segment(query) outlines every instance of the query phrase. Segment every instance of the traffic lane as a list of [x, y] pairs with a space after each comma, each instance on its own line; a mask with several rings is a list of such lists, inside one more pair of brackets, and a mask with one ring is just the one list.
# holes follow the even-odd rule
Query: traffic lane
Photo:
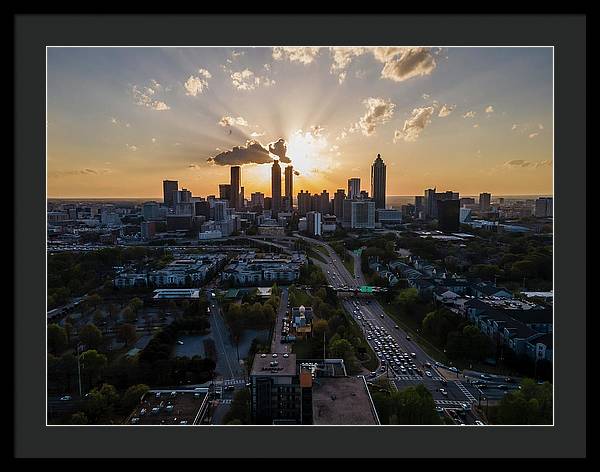
[[276, 324], [271, 348], [272, 352], [290, 353], [290, 345], [286, 343], [281, 343], [282, 337], [283, 321], [286, 316], [287, 307], [288, 303], [288, 289], [283, 287], [279, 308], [278, 308]]
[[210, 320], [211, 332], [217, 351], [217, 365], [221, 359], [224, 372], [218, 372], [224, 377], [235, 378], [244, 375], [237, 360], [237, 353], [236, 348], [230, 340], [229, 331], [225, 324], [220, 305], [214, 297], [210, 297]]

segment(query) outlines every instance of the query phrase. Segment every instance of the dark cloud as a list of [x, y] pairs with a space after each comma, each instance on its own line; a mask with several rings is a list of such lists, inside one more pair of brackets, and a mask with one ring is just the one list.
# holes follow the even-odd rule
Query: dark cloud
[[246, 146], [235, 146], [232, 150], [223, 152], [213, 157], [208, 158], [207, 161], [218, 165], [234, 165], [257, 164], [264, 164], [271, 163], [273, 160], [268, 150], [257, 141], [251, 140], [246, 142]]
[[291, 159], [286, 155], [287, 149], [287, 145], [285, 140], [282, 138], [277, 141], [273, 143], [269, 144], [269, 151], [273, 154], [279, 157], [281, 163], [291, 163]]

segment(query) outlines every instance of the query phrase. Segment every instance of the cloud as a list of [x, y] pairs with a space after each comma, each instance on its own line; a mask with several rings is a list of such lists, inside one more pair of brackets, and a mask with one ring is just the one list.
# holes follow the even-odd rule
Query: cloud
[[538, 129], [543, 130], [544, 128], [545, 127], [541, 124], [538, 124]]
[[455, 107], [455, 105], [450, 105], [444, 104], [439, 111], [438, 116], [439, 117], [445, 117], [449, 115], [454, 111]]
[[161, 88], [160, 84], [153, 80], [151, 82], [151, 86], [141, 86], [133, 85], [131, 90], [134, 101], [137, 105], [153, 109], [159, 111], [169, 110], [170, 108], [164, 101], [156, 99], [155, 96]]
[[476, 112], [471, 110], [472, 111], [469, 111], [463, 115], [463, 118], [472, 118], [476, 116]]
[[519, 127], [518, 126], [517, 124], [513, 124], [511, 128], [511, 130], [515, 130]]
[[260, 133], [255, 131], [250, 134], [251, 137], [261, 137], [265, 135], [265, 133], [264, 132]]
[[110, 117], [112, 118], [110, 119], [112, 124], [118, 124], [118, 120], [114, 117]]
[[274, 47], [272, 53], [273, 60], [288, 60], [291, 62], [298, 62], [306, 65], [313, 62], [320, 51], [320, 47]]
[[540, 134], [536, 132], [534, 133], [532, 133], [528, 135], [529, 139], [532, 139], [538, 136]]
[[400, 130], [396, 130], [394, 134], [394, 142], [401, 140], [412, 142], [416, 141], [426, 126], [431, 123], [431, 118], [434, 112], [434, 107], [432, 106], [427, 107], [417, 108], [413, 109], [411, 117], [404, 122], [404, 127]]
[[428, 75], [436, 68], [436, 61], [428, 48], [400, 48], [389, 47], [385, 48], [375, 48], [374, 56], [381, 62], [386, 62], [381, 72], [381, 77], [387, 79], [397, 82], [401, 82], [414, 77]]
[[350, 64], [353, 58], [361, 55], [365, 53], [368, 49], [361, 47], [330, 47], [329, 49], [332, 56], [332, 63], [330, 69], [330, 73], [336, 73], [345, 70]]
[[395, 104], [388, 100], [381, 98], [370, 97], [362, 101], [367, 109], [364, 115], [350, 128], [350, 132], [361, 131], [363, 135], [370, 136], [374, 134], [376, 126], [386, 123], [392, 118], [394, 112]]
[[186, 91], [186, 95], [192, 96], [194, 97], [202, 93], [208, 86], [208, 79], [212, 78], [211, 73], [207, 70], [202, 68], [198, 70], [198, 76], [191, 75], [184, 84], [184, 87]]
[[430, 95], [426, 93], [424, 93], [423, 92], [422, 97], [424, 100], [428, 100], [430, 97]]
[[156, 143], [157, 141], [158, 140], [154, 137], [151, 138], [152, 143]]
[[269, 144], [269, 152], [279, 157], [280, 162], [285, 163], [290, 163], [291, 159], [286, 155], [287, 151], [287, 145], [286, 141], [281, 137], [278, 141]]
[[345, 81], [346, 77], [346, 71], [343, 71], [338, 74], [338, 82], [340, 85]]
[[273, 159], [270, 154], [269, 150], [261, 145], [258, 141], [252, 140], [248, 140], [245, 146], [235, 146], [230, 150], [222, 152], [213, 157], [208, 158], [207, 161], [221, 166], [234, 165], [257, 164], [263, 164], [272, 163]]
[[244, 69], [244, 70], [236, 72], [231, 72], [230, 78], [231, 77], [233, 86], [238, 90], [248, 91], [253, 90], [261, 86], [271, 86], [275, 84], [275, 81], [265, 76], [259, 76], [255, 74], [255, 73], [248, 69]]
[[517, 159], [505, 162], [504, 166], [510, 168], [538, 168], [551, 167], [553, 163], [552, 160], [531, 161], [520, 159]]
[[138, 150], [138, 147], [134, 145], [132, 145], [126, 144], [127, 149], [130, 151], [134, 152]]
[[248, 123], [243, 117], [239, 116], [237, 118], [229, 116], [224, 116], [219, 120], [218, 124], [223, 127], [239, 126], [246, 127], [248, 126]]
[[48, 173], [49, 177], [56, 178], [68, 176], [92, 176], [104, 174], [108, 174], [112, 172], [110, 169], [94, 169], [87, 168], [83, 169], [63, 171], [53, 171]]
[[293, 171], [294, 175], [299, 176], [300, 174], [300, 172], [296, 170]]
[[494, 109], [492, 105], [490, 105], [485, 108], [485, 113], [493, 113], [494, 111]]
[[473, 128], [479, 128], [479, 124], [473, 124]]

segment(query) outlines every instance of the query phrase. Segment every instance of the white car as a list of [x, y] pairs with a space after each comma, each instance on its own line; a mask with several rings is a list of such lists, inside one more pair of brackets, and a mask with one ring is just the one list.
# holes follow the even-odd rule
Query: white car
[[429, 371], [427, 371], [425, 372], [426, 376], [431, 377], [432, 377], [432, 373]]

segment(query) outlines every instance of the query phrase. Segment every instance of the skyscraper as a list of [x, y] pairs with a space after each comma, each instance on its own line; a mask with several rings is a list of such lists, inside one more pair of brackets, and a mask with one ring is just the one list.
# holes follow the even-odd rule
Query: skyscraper
[[345, 199], [346, 195], [344, 189], [337, 189], [336, 193], [335, 191], [333, 202], [334, 201], [333, 207], [334, 214], [340, 222], [343, 216], [343, 203]]
[[372, 165], [371, 170], [371, 190], [372, 198], [374, 199], [376, 208], [381, 209], [385, 208], [386, 192], [386, 166], [379, 154], [378, 154], [376, 159]]
[[219, 184], [219, 199], [224, 200], [230, 200], [231, 190], [231, 185], [229, 184]]
[[178, 181], [164, 180], [163, 183], [163, 201], [165, 205], [169, 207], [173, 207], [175, 196], [174, 198], [174, 193], [178, 191]]
[[292, 165], [288, 165], [285, 169], [284, 175], [285, 185], [285, 196], [290, 198], [290, 202], [293, 197], [293, 167]]
[[232, 166], [230, 169], [230, 196], [229, 194], [230, 206], [231, 208], [240, 209], [240, 187], [241, 177], [240, 179], [241, 170], [240, 166]]
[[490, 209], [491, 195], [490, 193], [481, 193], [479, 197], [479, 201], [480, 211], [485, 212], [489, 211]]
[[275, 160], [272, 167], [272, 182], [271, 184], [272, 190], [271, 194], [272, 198], [272, 210], [275, 215], [281, 210], [281, 168], [278, 160]]
[[304, 216], [310, 211], [311, 203], [311, 196], [309, 192], [305, 192], [302, 190], [298, 193], [297, 198], [298, 212], [300, 216]]
[[348, 179], [348, 198], [352, 200], [360, 197], [360, 178], [352, 178]]

